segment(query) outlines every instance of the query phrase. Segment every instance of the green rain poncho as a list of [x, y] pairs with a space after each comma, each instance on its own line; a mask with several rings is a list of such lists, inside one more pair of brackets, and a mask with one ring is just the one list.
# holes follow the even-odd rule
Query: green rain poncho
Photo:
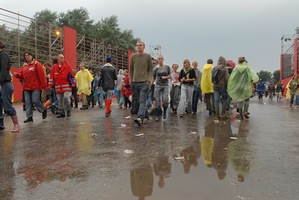
[[242, 101], [251, 97], [252, 95], [252, 83], [256, 83], [259, 79], [258, 75], [255, 72], [248, 68], [248, 64], [246, 63], [241, 63], [243, 64], [238, 64], [234, 69], [228, 80], [227, 92], [234, 102], [235, 101]]

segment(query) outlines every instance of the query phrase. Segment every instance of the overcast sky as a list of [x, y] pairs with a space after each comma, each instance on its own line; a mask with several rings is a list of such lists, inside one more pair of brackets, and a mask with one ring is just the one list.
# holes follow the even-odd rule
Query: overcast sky
[[150, 53], [150, 47], [160, 44], [162, 53], [165, 58], [165, 62], [169, 64], [177, 63], [182, 67], [183, 60], [187, 58], [192, 61], [197, 60], [201, 68], [208, 58], [212, 58], [215, 65], [219, 56], [223, 56], [236, 62], [239, 56], [244, 56], [248, 59], [249, 64], [255, 71], [266, 70], [272, 72], [279, 69], [280, 62], [281, 42], [282, 35], [295, 34], [295, 28], [299, 26], [299, 0], [83, 0], [53, 0], [49, 1], [39, 0], [1, 0], [1, 7], [31, 17], [38, 11], [48, 9], [59, 13], [82, 7], [86, 8], [89, 12], [91, 20], [98, 21], [104, 18], [114, 15], [118, 16], [119, 26], [123, 30], [128, 29], [133, 30], [134, 36], [142, 39], [146, 45], [146, 51]]

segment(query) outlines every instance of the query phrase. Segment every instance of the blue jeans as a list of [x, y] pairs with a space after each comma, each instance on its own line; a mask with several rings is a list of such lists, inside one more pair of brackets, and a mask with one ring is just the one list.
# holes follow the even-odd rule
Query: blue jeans
[[[222, 115], [226, 114], [227, 108], [227, 104], [228, 100], [227, 102], [228, 95], [226, 89], [222, 87], [214, 87], [214, 96], [215, 112], [216, 116], [221, 116], [220, 113], [220, 100], [222, 103]], [[221, 96], [221, 100], [220, 98]]]
[[68, 112], [70, 112], [71, 108], [70, 103], [71, 92], [62, 92], [64, 93], [60, 93], [56, 94], [57, 98], [59, 102], [59, 111], [62, 113], [64, 113], [65, 109]]
[[3, 104], [1, 90], [0, 93], [0, 128], [2, 128], [3, 130], [4, 126], [4, 119], [3, 108]]
[[201, 90], [196, 84], [194, 87], [192, 102], [192, 110], [193, 112], [197, 112], [197, 107], [199, 98], [202, 102]]
[[12, 99], [12, 95], [14, 91], [14, 88], [12, 83], [11, 82], [8, 82], [0, 84], [1, 86], [2, 100], [4, 109], [4, 113], [10, 116], [12, 116], [16, 115], [16, 111], [14, 107], [13, 106], [11, 99]]
[[124, 98], [122, 94], [121, 90], [117, 90], [117, 101], [120, 106], [122, 106], [124, 103]]
[[33, 116], [33, 104], [34, 104], [38, 111], [41, 112], [44, 110], [43, 104], [41, 103], [40, 99], [41, 91], [39, 90], [24, 90], [24, 93], [26, 105], [26, 114], [27, 118]]
[[149, 83], [147, 82], [143, 82], [141, 83], [132, 83], [132, 90], [134, 94], [135, 96], [136, 94], [136, 99], [139, 103], [138, 116], [138, 118], [145, 119], [143, 118], [148, 117], [148, 114], [146, 106], [147, 97], [149, 89]]

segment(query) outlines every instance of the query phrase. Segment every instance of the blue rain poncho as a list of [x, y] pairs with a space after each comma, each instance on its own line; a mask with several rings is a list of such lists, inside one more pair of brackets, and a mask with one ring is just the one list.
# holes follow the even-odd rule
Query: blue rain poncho
[[241, 63], [243, 64], [238, 64], [234, 69], [228, 80], [227, 92], [234, 102], [235, 101], [242, 101], [251, 97], [252, 95], [252, 83], [254, 83], [258, 82], [259, 78], [257, 74], [249, 68], [247, 63]]

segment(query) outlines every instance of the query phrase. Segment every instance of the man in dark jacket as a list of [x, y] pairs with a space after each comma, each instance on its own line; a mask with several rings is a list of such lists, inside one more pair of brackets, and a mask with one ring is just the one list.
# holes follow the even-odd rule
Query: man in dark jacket
[[21, 129], [20, 128], [16, 111], [12, 104], [12, 96], [14, 89], [14, 87], [11, 81], [11, 76], [10, 71], [11, 63], [8, 54], [3, 51], [5, 47], [5, 46], [0, 40], [0, 82], [2, 98], [2, 101], [0, 101], [0, 110], [1, 108], [0, 115], [0, 129], [4, 129], [3, 118], [3, 106], [4, 108], [4, 113], [5, 113], [10, 116], [12, 120], [14, 125], [12, 131], [13, 132], [17, 132]]
[[105, 111], [106, 117], [109, 117], [111, 112], [110, 105], [111, 107], [112, 97], [115, 85], [115, 81], [117, 80], [117, 71], [116, 69], [111, 63], [112, 60], [111, 57], [107, 57], [106, 60], [107, 63], [103, 66], [101, 70], [102, 74], [102, 82], [100, 83], [102, 87], [106, 94], [105, 103], [106, 109]]

